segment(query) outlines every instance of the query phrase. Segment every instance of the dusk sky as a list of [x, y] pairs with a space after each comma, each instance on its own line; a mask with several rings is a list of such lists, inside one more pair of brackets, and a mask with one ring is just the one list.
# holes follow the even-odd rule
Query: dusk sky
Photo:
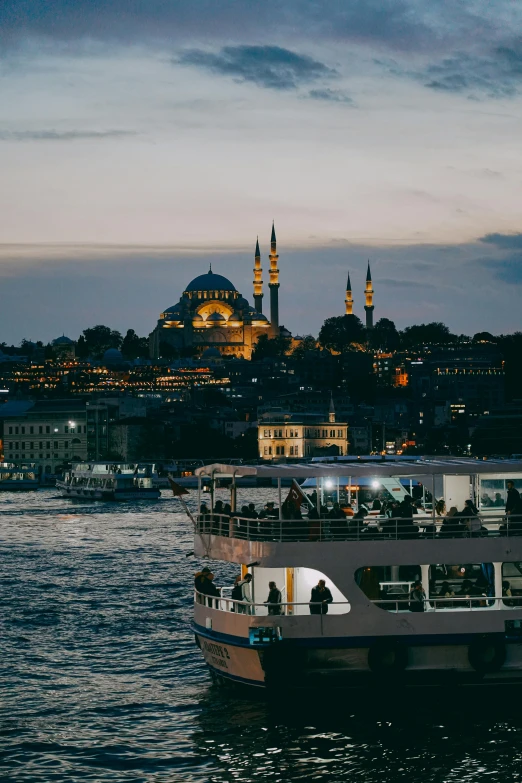
[[226, 0], [1, 0], [0, 15], [0, 342], [19, 343], [22, 338], [50, 340], [63, 333], [75, 339], [84, 328], [99, 323], [148, 335], [162, 310], [176, 302], [187, 283], [211, 264], [252, 301], [252, 269], [256, 234], [260, 240], [268, 312], [268, 256], [271, 221], [275, 219], [280, 259], [280, 321], [294, 333], [317, 333], [324, 318], [343, 314], [346, 273], [350, 271], [357, 315], [364, 317], [363, 288], [368, 257], [373, 268], [375, 319], [388, 316], [399, 325], [438, 320], [457, 332], [522, 330], [522, 3], [511, 0]]

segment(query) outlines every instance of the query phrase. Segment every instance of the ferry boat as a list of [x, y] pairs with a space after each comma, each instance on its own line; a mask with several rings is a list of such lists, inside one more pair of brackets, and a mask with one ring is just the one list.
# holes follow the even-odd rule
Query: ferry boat
[[0, 491], [20, 491], [37, 490], [39, 485], [37, 469], [35, 463], [18, 463], [2, 462], [0, 465]]
[[[213, 598], [203, 589], [194, 593], [194, 636], [214, 680], [270, 691], [288, 687], [339, 685], [358, 688], [392, 686], [444, 686], [522, 683], [522, 514], [505, 511], [507, 491], [522, 489], [522, 462], [516, 460], [432, 459], [368, 462], [246, 466], [210, 465], [198, 469], [198, 509], [202, 484], [231, 479], [231, 506], [235, 509], [236, 478], [246, 476], [273, 478], [277, 481], [279, 510], [269, 519], [251, 519], [233, 512], [230, 517], [208, 512], [196, 514], [194, 554], [217, 573], [220, 563], [237, 564], [237, 574], [251, 574], [250, 601], [232, 599], [230, 585]], [[333, 519], [324, 507], [339, 496], [337, 479], [345, 481], [344, 490], [370, 476], [374, 487], [412, 481], [426, 486], [425, 499], [433, 501], [414, 515], [392, 518], [380, 515]], [[281, 508], [304, 502], [300, 519], [283, 519]], [[311, 590], [323, 579], [332, 600], [322, 598], [312, 601]], [[283, 505], [282, 481], [290, 475], [295, 479], [291, 495]], [[270, 581], [281, 591], [280, 603], [267, 606]], [[298, 482], [314, 480], [313, 508]], [[477, 505], [471, 520], [452, 511], [464, 509], [468, 500]], [[440, 513], [443, 499], [447, 515]], [[383, 488], [382, 497], [392, 496]]]
[[63, 479], [56, 480], [56, 486], [64, 497], [110, 501], [155, 500], [162, 494], [158, 488], [153, 487], [152, 478], [154, 471], [154, 465], [149, 463], [91, 462], [72, 463], [71, 469], [65, 473]]

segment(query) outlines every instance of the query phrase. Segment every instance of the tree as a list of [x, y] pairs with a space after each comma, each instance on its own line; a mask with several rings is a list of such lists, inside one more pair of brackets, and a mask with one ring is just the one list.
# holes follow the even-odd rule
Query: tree
[[86, 341], [84, 336], [81, 334], [76, 344], [75, 354], [79, 358], [87, 358], [88, 354], [88, 350]]
[[341, 353], [352, 350], [357, 350], [366, 341], [366, 331], [360, 319], [354, 315], [343, 315], [345, 316], [332, 317], [325, 320], [319, 334], [319, 342], [326, 348]]
[[112, 330], [108, 327], [101, 325], [84, 330], [83, 335], [85, 339], [85, 346], [87, 351], [87, 355], [91, 355], [97, 358], [101, 358], [106, 351], [111, 348], [119, 349], [122, 343], [122, 337], [120, 333]]
[[448, 327], [440, 322], [432, 322], [427, 324], [413, 325], [404, 329], [401, 335], [404, 347], [413, 348], [425, 345], [444, 345], [453, 341], [454, 337], [450, 332]]
[[121, 347], [122, 353], [125, 359], [131, 360], [139, 358], [148, 358], [149, 354], [149, 344], [147, 338], [140, 338], [133, 329], [129, 329], [124, 338]]
[[305, 354], [317, 350], [317, 340], [311, 335], [307, 335], [302, 339], [300, 343], [296, 345], [291, 354], [292, 358], [299, 360], [303, 359]]
[[499, 339], [495, 337], [490, 333], [485, 331], [477, 333], [473, 336], [473, 342], [480, 343], [497, 343]]
[[392, 352], [398, 350], [400, 346], [400, 336], [397, 330], [394, 322], [386, 318], [381, 318], [376, 323], [373, 329], [369, 333], [369, 339], [372, 348], [388, 352]]
[[252, 354], [252, 361], [259, 361], [268, 358], [281, 358], [286, 355], [289, 350], [291, 342], [291, 338], [279, 336], [274, 338], [270, 338], [264, 334], [259, 337]]

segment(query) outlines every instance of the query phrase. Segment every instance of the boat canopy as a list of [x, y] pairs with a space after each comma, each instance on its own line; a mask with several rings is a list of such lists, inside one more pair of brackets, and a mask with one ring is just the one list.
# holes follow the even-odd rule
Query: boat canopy
[[217, 476], [226, 477], [241, 477], [246, 476], [281, 479], [288, 478], [311, 478], [354, 477], [371, 475], [377, 477], [402, 477], [406, 478], [427, 475], [442, 475], [505, 474], [522, 473], [522, 460], [507, 459], [503, 460], [498, 459], [484, 460], [468, 458], [434, 458], [408, 461], [404, 460], [398, 461], [384, 459], [380, 462], [359, 460], [348, 461], [292, 464], [262, 465], [235, 465], [216, 463], [197, 468], [195, 474], [201, 478]]

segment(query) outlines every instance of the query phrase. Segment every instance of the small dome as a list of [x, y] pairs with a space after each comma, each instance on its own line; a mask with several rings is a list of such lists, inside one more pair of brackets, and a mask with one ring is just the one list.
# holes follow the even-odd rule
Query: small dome
[[203, 323], [204, 321], [203, 317], [198, 313], [195, 313], [192, 317], [193, 322], [199, 322]]
[[221, 322], [225, 322], [226, 320], [224, 316], [217, 312], [213, 312], [215, 313], [210, 314], [206, 320], [208, 322], [216, 324]]
[[242, 315], [238, 312], [236, 311], [228, 318], [229, 322], [241, 322], [243, 319]]
[[64, 335], [63, 335], [51, 341], [53, 346], [66, 345], [74, 345], [74, 341]]
[[236, 299], [235, 304], [235, 306], [239, 309], [246, 309], [250, 308], [249, 302], [244, 297], [240, 296]]
[[208, 291], [213, 290], [236, 291], [235, 286], [228, 279], [221, 275], [215, 274], [210, 270], [207, 274], [201, 275], [192, 280], [184, 291], [190, 292], [193, 291]]
[[256, 312], [251, 314], [250, 313], [253, 322], [255, 322], [268, 323], [268, 319], [265, 315], [261, 313]]
[[103, 361], [109, 363], [115, 364], [123, 362], [123, 358], [122, 354], [119, 350], [115, 348], [111, 348], [106, 351], [103, 356]]

